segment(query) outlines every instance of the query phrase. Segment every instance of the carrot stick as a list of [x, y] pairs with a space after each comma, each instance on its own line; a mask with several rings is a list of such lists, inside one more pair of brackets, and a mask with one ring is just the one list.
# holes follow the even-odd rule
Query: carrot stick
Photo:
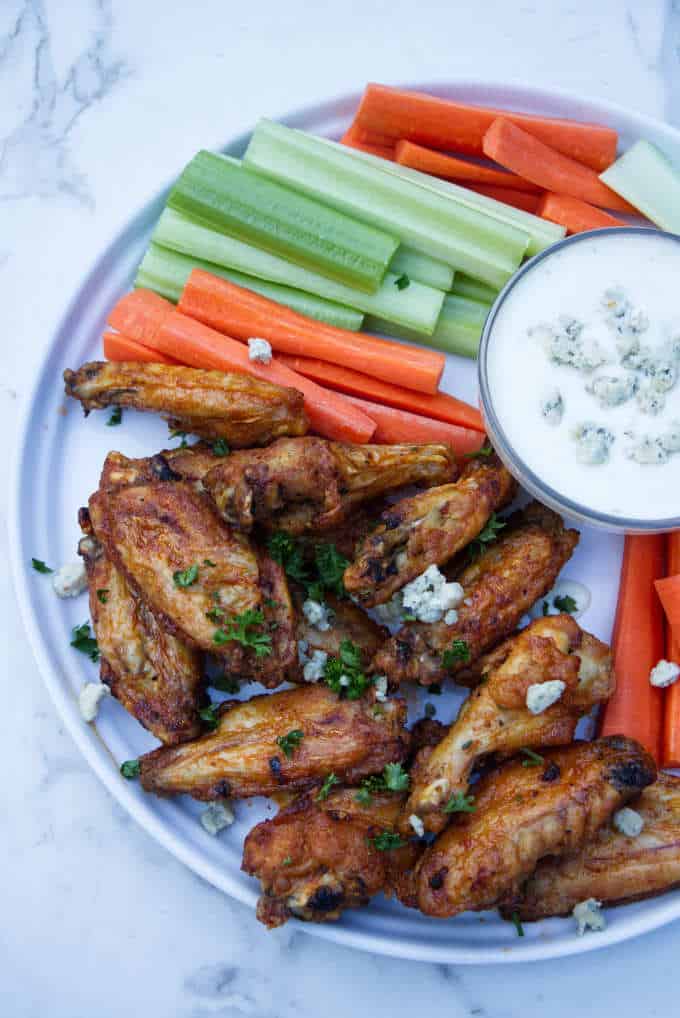
[[623, 221], [575, 197], [547, 192], [539, 202], [537, 210], [537, 214], [545, 219], [566, 227], [568, 234], [573, 234], [590, 230], [608, 227], [622, 227], [628, 225]]
[[680, 574], [674, 574], [655, 580], [655, 588], [662, 605], [667, 623], [673, 632], [680, 637]]
[[[664, 698], [664, 722], [662, 744], [662, 767], [680, 767], [680, 680], [665, 691]], [[674, 576], [680, 573], [680, 530], [666, 535], [667, 570], [670, 575]], [[667, 619], [665, 631], [665, 658], [680, 665], [680, 639], [676, 638]]]
[[484, 152], [488, 157], [547, 190], [570, 195], [595, 205], [635, 214], [634, 208], [604, 184], [594, 170], [581, 164], [540, 141], [505, 118], [501, 117], [493, 122], [484, 136], [483, 144]]
[[276, 358], [298, 373], [334, 390], [382, 404], [481, 432], [485, 430], [481, 414], [478, 409], [463, 401], [444, 393], [429, 395], [414, 392], [353, 370], [317, 359], [280, 354]]
[[625, 538], [624, 551], [612, 645], [614, 665], [617, 684], [615, 693], [605, 706], [601, 731], [603, 735], [624, 734], [640, 741], [658, 761], [661, 749], [663, 699], [661, 690], [651, 686], [649, 678], [651, 670], [664, 655], [664, 626], [662, 609], [653, 585], [665, 573], [665, 540], [663, 535], [632, 535]]
[[461, 183], [469, 182], [510, 188], [531, 193], [538, 193], [540, 189], [535, 184], [507, 171], [477, 164], [432, 150], [405, 140], [400, 140], [395, 147], [395, 161], [400, 164], [439, 177]]
[[484, 443], [485, 437], [481, 432], [428, 418], [402, 410], [384, 406], [351, 396], [346, 396], [349, 401], [375, 421], [376, 430], [371, 441], [386, 444], [414, 444], [445, 443], [452, 447], [456, 456], [460, 457], [479, 450]]
[[243, 287], [196, 268], [190, 274], [178, 305], [179, 310], [213, 328], [239, 339], [258, 337], [266, 338], [275, 350], [295, 355], [312, 356], [334, 363], [352, 367], [360, 366], [367, 373], [407, 388], [432, 394], [436, 392], [445, 362], [444, 354], [334, 327], [309, 318]]
[[179, 363], [168, 356], [153, 350], [127, 337], [117, 333], [106, 331], [103, 336], [103, 348], [105, 358], [110, 361], [129, 362], [141, 362], [171, 364]]
[[465, 182], [465, 185], [468, 189], [487, 196], [496, 200], [531, 213], [536, 213], [540, 199], [539, 194], [532, 194], [509, 188], [486, 185], [482, 185]]
[[387, 159], [394, 162], [394, 147], [391, 143], [386, 143], [381, 139], [375, 139], [368, 137], [362, 140], [356, 133], [351, 126], [345, 133], [340, 140], [343, 145]]
[[455, 151], [475, 155], [482, 155], [482, 138], [496, 117], [502, 116], [560, 152], [600, 172], [609, 166], [616, 158], [617, 132], [600, 125], [486, 108], [375, 84], [368, 84], [355, 117], [354, 132], [360, 141], [368, 133], [398, 140], [404, 139], [437, 149]]
[[147, 346], [189, 366], [245, 373], [276, 385], [294, 388], [304, 394], [305, 408], [313, 430], [324, 436], [344, 441], [367, 442], [375, 430], [374, 422], [342, 396], [324, 389], [273, 359], [268, 365], [252, 361], [245, 345], [208, 327], [177, 311], [171, 303], [148, 291], [140, 289], [120, 299], [110, 314], [108, 322], [119, 329], [121, 321], [126, 323], [128, 336], [141, 343], [143, 337]]

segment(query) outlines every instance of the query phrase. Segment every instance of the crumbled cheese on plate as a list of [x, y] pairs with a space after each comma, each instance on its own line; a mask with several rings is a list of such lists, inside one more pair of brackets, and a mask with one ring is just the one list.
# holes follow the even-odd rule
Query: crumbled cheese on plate
[[83, 559], [78, 559], [63, 566], [53, 574], [52, 581], [54, 591], [61, 598], [75, 597], [84, 592], [87, 587], [87, 578], [85, 565]]

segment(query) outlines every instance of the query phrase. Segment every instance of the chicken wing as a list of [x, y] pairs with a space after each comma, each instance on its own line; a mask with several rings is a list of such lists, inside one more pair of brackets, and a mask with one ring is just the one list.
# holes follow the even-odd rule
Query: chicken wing
[[[462, 585], [466, 596], [457, 611], [457, 621], [448, 626], [444, 621], [429, 624], [409, 623], [381, 648], [373, 662], [373, 671], [387, 675], [392, 686], [408, 680], [427, 685], [440, 682], [466, 668], [483, 653], [513, 632], [522, 617], [535, 602], [552, 588], [560, 571], [573, 552], [579, 538], [578, 531], [565, 529], [562, 519], [553, 511], [535, 502], [522, 511], [511, 516], [498, 539], [470, 564], [454, 563], [450, 576]], [[455, 645], [461, 653], [444, 667], [441, 655]]]
[[404, 840], [394, 848], [381, 848], [380, 834], [393, 834], [395, 820], [403, 798], [403, 794], [385, 792], [372, 795], [370, 803], [363, 805], [356, 799], [357, 789], [333, 790], [323, 802], [308, 794], [302, 796], [272, 819], [262, 822], [252, 829], [245, 840], [242, 869], [260, 880], [262, 891], [257, 908], [257, 918], [270, 928], [282, 925], [292, 916], [314, 922], [337, 920], [344, 909], [365, 906], [372, 896], [395, 884], [399, 871], [413, 867], [420, 849], [415, 845]]
[[198, 710], [207, 703], [202, 676], [200, 655], [162, 627], [146, 604], [132, 592], [93, 534], [88, 512], [83, 508], [78, 516], [84, 535], [79, 544], [79, 554], [83, 557], [87, 571], [90, 613], [100, 653], [100, 676], [128, 712], [165, 744], [172, 744], [195, 738], [202, 732]]
[[680, 778], [667, 774], [659, 774], [657, 781], [645, 789], [631, 807], [643, 818], [644, 827], [637, 837], [625, 836], [611, 824], [604, 826], [579, 852], [556, 859], [547, 858], [541, 861], [516, 898], [503, 909], [506, 913], [516, 911], [521, 920], [528, 921], [569, 914], [577, 903], [592, 897], [609, 906], [646, 898], [680, 885]]
[[456, 819], [422, 855], [409, 879], [403, 879], [398, 888], [403, 902], [419, 909], [427, 915], [444, 918], [469, 910], [483, 910], [515, 900], [523, 883], [542, 858], [575, 852], [592, 839], [613, 813], [655, 780], [656, 770], [653, 759], [638, 743], [619, 735], [588, 743], [580, 743], [547, 753], [541, 766], [523, 766], [526, 761], [512, 760], [480, 780], [475, 789], [475, 812], [458, 814]]
[[214, 513], [207, 498], [186, 481], [167, 481], [98, 491], [88, 502], [95, 535], [135, 593], [147, 602], [166, 630], [198, 648], [221, 656], [233, 674], [256, 679], [267, 684], [278, 684], [296, 657], [293, 613], [285, 577], [280, 566], [263, 553], [254, 552], [244, 535], [233, 534]]
[[185, 480], [200, 488], [201, 480], [215, 465], [218, 460], [209, 443], [199, 442], [190, 446], [167, 449], [150, 457], [136, 458], [129, 458], [118, 452], [110, 451], [105, 460], [100, 478], [100, 488], [109, 489], [152, 482]]
[[[466, 793], [474, 765], [489, 754], [511, 754], [523, 749], [571, 743], [579, 718], [595, 705], [608, 699], [614, 688], [610, 651], [606, 645], [582, 630], [570, 615], [558, 615], [538, 619], [515, 637], [503, 644], [504, 656], [488, 674], [485, 682], [472, 691], [448, 733], [435, 749], [421, 751], [411, 774], [411, 792], [400, 821], [401, 831], [409, 831], [409, 816], [419, 815], [428, 831], [441, 831], [449, 818], [445, 805], [452, 798]], [[565, 688], [559, 700], [539, 714], [532, 714], [525, 703], [529, 685], [555, 680], [564, 682]]]
[[235, 447], [265, 444], [280, 436], [304, 434], [308, 427], [303, 408], [303, 395], [294, 389], [280, 387], [247, 375], [167, 365], [130, 362], [88, 362], [76, 371], [64, 371], [65, 393], [80, 402], [86, 414], [95, 409], [117, 406], [161, 413], [173, 428], [208, 438], [222, 438]]
[[445, 563], [479, 534], [493, 512], [510, 502], [516, 491], [516, 483], [497, 458], [493, 456], [485, 460], [471, 460], [457, 482], [440, 486], [397, 502], [382, 514], [382, 522], [365, 539], [354, 562], [346, 570], [344, 580], [346, 588], [365, 605], [371, 607], [385, 602], [400, 588], [420, 574], [430, 565]]
[[[351, 784], [368, 775], [381, 771], [386, 763], [403, 760], [408, 750], [409, 736], [403, 725], [407, 708], [403, 702], [393, 699], [377, 707], [370, 696], [359, 700], [341, 700], [324, 685], [314, 685], [252, 698], [246, 702], [231, 701], [222, 705], [216, 730], [192, 742], [175, 747], [163, 747], [140, 758], [141, 780], [144, 788], [159, 795], [189, 794], [198, 799], [207, 800], [228, 796], [239, 798], [271, 794], [284, 790], [305, 790], [320, 784], [332, 772], [340, 782]], [[279, 743], [292, 732], [301, 734], [284, 750]]]
[[280, 439], [265, 450], [249, 450], [233, 454], [214, 468], [204, 481], [223, 519], [232, 526], [248, 532], [256, 524], [298, 535], [312, 528], [316, 531], [338, 525], [354, 506], [395, 488], [410, 484], [437, 484], [456, 475], [456, 466], [451, 450], [446, 445], [394, 446], [341, 444], [314, 437], [293, 440]]
[[290, 682], [304, 682], [303, 672], [304, 658], [311, 658], [316, 650], [331, 656], [339, 656], [342, 640], [347, 640], [360, 649], [363, 667], [367, 668], [378, 648], [389, 634], [388, 630], [378, 625], [364, 612], [352, 602], [329, 593], [325, 593], [325, 603], [332, 613], [328, 630], [320, 630], [317, 625], [311, 624], [303, 612], [304, 595], [299, 588], [293, 591], [293, 603], [296, 610], [297, 623], [296, 636], [301, 653], [287, 675]]

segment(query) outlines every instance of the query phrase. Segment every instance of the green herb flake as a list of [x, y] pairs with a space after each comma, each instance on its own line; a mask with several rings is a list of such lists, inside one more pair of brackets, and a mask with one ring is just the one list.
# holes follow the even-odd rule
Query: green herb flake
[[122, 420], [122, 408], [118, 406], [113, 409], [106, 426], [117, 426], [121, 424]]
[[395, 285], [400, 291], [405, 289], [410, 286], [410, 277], [404, 273], [395, 279]]
[[286, 735], [277, 737], [276, 742], [286, 757], [291, 758], [294, 752], [298, 747], [304, 737], [304, 731], [297, 729], [288, 732]]
[[359, 699], [370, 685], [370, 681], [365, 675], [362, 670], [361, 650], [347, 638], [341, 641], [338, 657], [328, 657], [324, 669], [324, 680], [330, 689], [338, 695], [343, 696], [350, 700]]
[[461, 639], [454, 639], [450, 648], [444, 651], [441, 658], [442, 666], [447, 669], [453, 668], [460, 662], [465, 663], [469, 662], [471, 656], [469, 647], [466, 641]]
[[181, 440], [179, 448], [188, 448], [187, 433], [180, 430], [176, 430], [172, 429], [169, 435], [169, 439], [179, 438]]
[[132, 759], [123, 762], [120, 766], [120, 772], [122, 776], [128, 780], [136, 779], [140, 774], [140, 763], [139, 759]]
[[520, 919], [517, 911], [513, 911], [511, 915], [511, 920], [515, 928], [518, 937], [524, 937], [525, 933]]
[[309, 578], [309, 573], [304, 561], [303, 549], [299, 542], [292, 536], [284, 531], [277, 531], [268, 539], [267, 546], [270, 556], [281, 565], [286, 573], [292, 579], [304, 584]]
[[391, 791], [404, 791], [409, 788], [410, 780], [408, 773], [403, 768], [401, 763], [389, 763], [384, 766], [383, 775], [386, 788]]
[[226, 673], [223, 673], [209, 677], [208, 684], [218, 690], [232, 694], [237, 694], [240, 690], [240, 683], [238, 679]]
[[214, 456], [221, 457], [229, 455], [230, 449], [226, 441], [222, 437], [212, 443], [212, 451]]
[[484, 527], [468, 547], [468, 556], [469, 560], [473, 560], [485, 551], [487, 546], [497, 540], [499, 531], [506, 527], [506, 523], [499, 518], [496, 513], [492, 513]]
[[98, 588], [96, 591], [96, 595], [98, 600], [101, 604], [105, 604], [108, 602], [109, 588]]
[[472, 459], [482, 459], [487, 458], [494, 454], [494, 449], [488, 440], [486, 440], [482, 447], [475, 452], [465, 454], [465, 458]]
[[362, 785], [357, 792], [354, 798], [356, 802], [363, 806], [369, 807], [372, 803], [372, 795], [370, 790]]
[[524, 747], [519, 751], [527, 757], [522, 763], [522, 767], [536, 766], [540, 766], [544, 763], [544, 759], [541, 755], [536, 753], [529, 748]]
[[69, 644], [80, 652], [85, 654], [94, 662], [99, 661], [100, 653], [96, 639], [91, 634], [89, 621], [77, 626], [72, 629], [72, 638]]
[[210, 568], [216, 568], [216, 563], [211, 560], [207, 558], [203, 560], [203, 566]]
[[202, 708], [199, 712], [199, 716], [209, 730], [214, 730], [218, 727], [219, 721], [219, 705], [212, 702], [209, 706]]
[[413, 622], [417, 621], [417, 617], [412, 613], [406, 613], [402, 615], [402, 622]]
[[53, 569], [48, 566], [41, 560], [32, 557], [31, 562], [32, 568], [37, 572], [43, 574], [49, 574], [53, 573]]
[[333, 786], [340, 783], [339, 779], [333, 773], [329, 773], [326, 777], [319, 791], [315, 797], [316, 801], [323, 801], [328, 798], [329, 795]]
[[474, 804], [474, 795], [467, 796], [460, 792], [456, 792], [450, 798], [443, 808], [443, 812], [448, 814], [457, 813], [473, 813], [476, 808]]
[[[226, 624], [228, 628], [217, 629], [213, 635], [213, 642], [219, 646], [233, 641], [241, 644], [244, 648], [253, 650], [257, 659], [272, 654], [272, 639], [270, 635], [262, 632], [258, 627], [262, 626], [265, 622], [263, 613], [256, 609], [249, 609], [239, 615], [231, 617]], [[225, 614], [222, 609], [216, 608], [205, 614], [214, 621], [221, 621]]]
[[558, 595], [553, 598], [554, 607], [560, 612], [572, 614], [577, 611], [578, 606], [574, 598], [569, 595]]
[[199, 573], [199, 568], [197, 564], [193, 564], [184, 570], [178, 570], [173, 573], [173, 579], [174, 583], [177, 588], [187, 588], [196, 583]]
[[377, 851], [388, 851], [403, 847], [406, 843], [396, 832], [384, 831], [367, 840], [374, 846]]
[[272, 609], [277, 609], [279, 606], [279, 602], [269, 597], [265, 597], [263, 601], [264, 605], [268, 608]]
[[288, 866], [292, 865], [293, 860], [291, 856], [289, 855], [282, 860], [282, 865], [287, 867]]
[[344, 586], [343, 579], [344, 572], [349, 565], [349, 560], [339, 553], [335, 545], [331, 543], [322, 543], [315, 546], [315, 564], [322, 587], [333, 592], [340, 597], [346, 594]]

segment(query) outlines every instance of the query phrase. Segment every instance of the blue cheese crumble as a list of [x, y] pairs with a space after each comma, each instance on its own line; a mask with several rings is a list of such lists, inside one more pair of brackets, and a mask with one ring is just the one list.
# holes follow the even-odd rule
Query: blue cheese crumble
[[578, 424], [572, 433], [572, 438], [576, 444], [576, 457], [578, 461], [586, 465], [599, 465], [605, 463], [609, 458], [610, 450], [616, 438], [610, 430], [591, 421]]
[[320, 602], [310, 599], [303, 601], [302, 610], [304, 615], [309, 624], [314, 628], [321, 632], [325, 632], [330, 629], [333, 616], [332, 610], [324, 602]]
[[431, 623], [440, 621], [444, 616], [461, 603], [464, 593], [462, 586], [455, 582], [449, 583], [434, 563], [426, 569], [423, 573], [404, 587], [401, 592], [402, 606], [420, 622]]
[[575, 905], [572, 911], [573, 916], [577, 923], [577, 932], [579, 936], [583, 936], [587, 930], [591, 930], [595, 932], [603, 931], [606, 927], [606, 920], [601, 911], [602, 903], [595, 898], [589, 898]]
[[656, 665], [651, 671], [649, 678], [651, 685], [658, 688], [664, 688], [673, 684], [680, 676], [680, 667], [678, 664], [662, 659]]
[[69, 598], [79, 596], [87, 587], [87, 578], [85, 565], [83, 559], [78, 559], [63, 566], [53, 574], [52, 583], [55, 593], [61, 598]]
[[249, 359], [253, 362], [265, 364], [269, 364], [272, 359], [272, 348], [270, 344], [267, 340], [260, 338], [248, 338], [248, 345]]
[[563, 694], [566, 688], [565, 682], [561, 680], [550, 680], [540, 683], [534, 683], [529, 686], [526, 693], [526, 705], [531, 714], [536, 715], [541, 714], [559, 700]]
[[546, 423], [552, 427], [557, 427], [561, 423], [564, 412], [564, 401], [559, 389], [553, 389], [545, 393], [541, 401], [540, 406], [541, 414]]
[[78, 701], [80, 713], [82, 718], [86, 723], [90, 723], [96, 720], [98, 713], [100, 702], [106, 697], [110, 695], [110, 689], [105, 683], [97, 682], [88, 682], [80, 690]]
[[624, 807], [616, 812], [612, 819], [613, 825], [615, 829], [625, 836], [631, 838], [637, 837], [641, 832], [644, 826], [644, 819], [638, 812], [628, 807]]
[[235, 820], [235, 816], [231, 807], [227, 802], [217, 802], [210, 804], [200, 815], [200, 822], [206, 832], [212, 836], [216, 836], [224, 829], [232, 825]]
[[328, 656], [326, 652], [319, 650], [314, 650], [310, 658], [303, 664], [303, 677], [306, 682], [314, 683], [323, 678]]

